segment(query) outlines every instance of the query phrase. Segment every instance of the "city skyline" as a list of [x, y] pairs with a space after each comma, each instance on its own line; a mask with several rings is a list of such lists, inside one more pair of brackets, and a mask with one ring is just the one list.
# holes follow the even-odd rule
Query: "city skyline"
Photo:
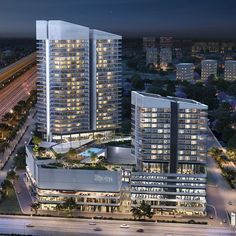
[[[196, 38], [235, 39], [236, 35], [233, 30], [236, 17], [234, 13], [236, 6], [236, 2], [231, 0], [224, 1], [224, 5], [219, 1], [210, 0], [204, 1], [189, 1], [185, 0], [177, 1], [156, 1], [152, 0], [144, 1], [139, 0], [135, 1], [132, 0], [128, 1], [110, 2], [106, 0], [99, 1], [99, 3], [92, 0], [85, 1], [81, 0], [77, 1], [71, 0], [58, 2], [54, 0], [50, 1], [31, 2], [27, 0], [19, 2], [14, 0], [8, 1], [4, 0], [1, 5], [2, 12], [0, 16], [0, 25], [1, 31], [0, 38], [6, 38], [10, 37], [19, 38], [34, 38], [35, 32], [35, 28], [34, 23], [36, 19], [60, 19], [78, 24], [85, 25], [92, 28], [96, 28], [114, 33], [120, 34], [126, 37], [158, 36], [165, 35], [176, 37]], [[210, 12], [207, 6], [211, 6]]]

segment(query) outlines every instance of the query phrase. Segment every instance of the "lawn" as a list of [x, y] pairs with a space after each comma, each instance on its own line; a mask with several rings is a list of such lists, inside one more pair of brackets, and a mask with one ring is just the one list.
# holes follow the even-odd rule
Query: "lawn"
[[22, 213], [14, 190], [13, 188], [11, 189], [10, 190], [8, 196], [0, 201], [0, 213]]

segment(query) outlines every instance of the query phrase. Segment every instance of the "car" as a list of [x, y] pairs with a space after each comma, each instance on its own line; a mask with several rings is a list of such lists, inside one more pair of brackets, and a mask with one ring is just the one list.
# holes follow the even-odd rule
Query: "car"
[[99, 215], [97, 215], [93, 218], [100, 219], [103, 217]]
[[223, 219], [223, 223], [226, 223], [226, 219]]
[[33, 227], [35, 226], [31, 224], [27, 224], [26, 227]]
[[138, 228], [136, 232], [143, 233], [144, 231], [141, 227], [139, 230]]
[[231, 205], [232, 205], [232, 201], [229, 201], [228, 204]]
[[125, 224], [123, 224], [119, 226], [121, 227], [119, 228], [129, 228], [129, 225]]
[[96, 222], [90, 222], [89, 225], [96, 225]]
[[94, 228], [94, 231], [102, 231], [102, 229], [98, 227]]
[[211, 215], [208, 217], [211, 219], [215, 218]]

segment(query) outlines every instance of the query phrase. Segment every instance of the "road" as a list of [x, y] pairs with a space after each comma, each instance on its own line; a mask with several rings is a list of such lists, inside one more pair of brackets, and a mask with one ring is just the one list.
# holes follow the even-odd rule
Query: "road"
[[[74, 219], [42, 217], [18, 216], [0, 216], [0, 233], [12, 233], [38, 235], [42, 236], [47, 235], [67, 235], [82, 235], [86, 236], [99, 235], [108, 235], [106, 236], [115, 235], [130, 235], [134, 236], [138, 235], [137, 229], [142, 228], [145, 232], [140, 235], [177, 236], [218, 236], [235, 235], [235, 231], [231, 229], [222, 227], [213, 227], [205, 225], [191, 225], [181, 224], [165, 223], [143, 222], [132, 222], [112, 220], [113, 221], [101, 220], [96, 220], [96, 225], [88, 225], [91, 220], [85, 219]], [[119, 226], [124, 223], [128, 224], [131, 227], [128, 229], [123, 229]], [[101, 231], [93, 231], [97, 226], [103, 230]], [[26, 227], [29, 223], [34, 227]]]
[[16, 79], [3, 89], [1, 90], [0, 95], [0, 119], [6, 113], [10, 111], [19, 101], [24, 99], [28, 97], [29, 96], [31, 91], [36, 88], [36, 82], [37, 78], [36, 71], [36, 66], [34, 66], [34, 67], [27, 71]]
[[[224, 218], [228, 223], [228, 217], [226, 213], [226, 210], [232, 211], [236, 212], [236, 190], [231, 188], [228, 183], [224, 178], [222, 174], [221, 170], [213, 158], [209, 157], [208, 156], [207, 165], [208, 178], [207, 195], [207, 203], [215, 207], [217, 214], [218, 218], [221, 222]], [[214, 146], [215, 147], [222, 148], [220, 144], [215, 137], [212, 132], [209, 132], [207, 143], [209, 148]], [[211, 214], [215, 216], [215, 214], [212, 209], [211, 210], [209, 206], [210, 215]], [[232, 205], [227, 204], [231, 201]]]
[[13, 76], [18, 72], [23, 70], [24, 69], [28, 66], [36, 62], [36, 54], [35, 52], [23, 58], [8, 66], [0, 70], [0, 82], [2, 82]]

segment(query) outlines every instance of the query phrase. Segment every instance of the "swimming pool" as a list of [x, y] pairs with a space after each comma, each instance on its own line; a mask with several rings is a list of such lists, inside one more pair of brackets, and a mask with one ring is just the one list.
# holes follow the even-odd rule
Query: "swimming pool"
[[79, 154], [85, 157], [90, 157], [92, 152], [93, 153], [94, 153], [98, 155], [102, 153], [103, 151], [104, 153], [104, 149], [98, 148], [90, 148], [85, 151]]

